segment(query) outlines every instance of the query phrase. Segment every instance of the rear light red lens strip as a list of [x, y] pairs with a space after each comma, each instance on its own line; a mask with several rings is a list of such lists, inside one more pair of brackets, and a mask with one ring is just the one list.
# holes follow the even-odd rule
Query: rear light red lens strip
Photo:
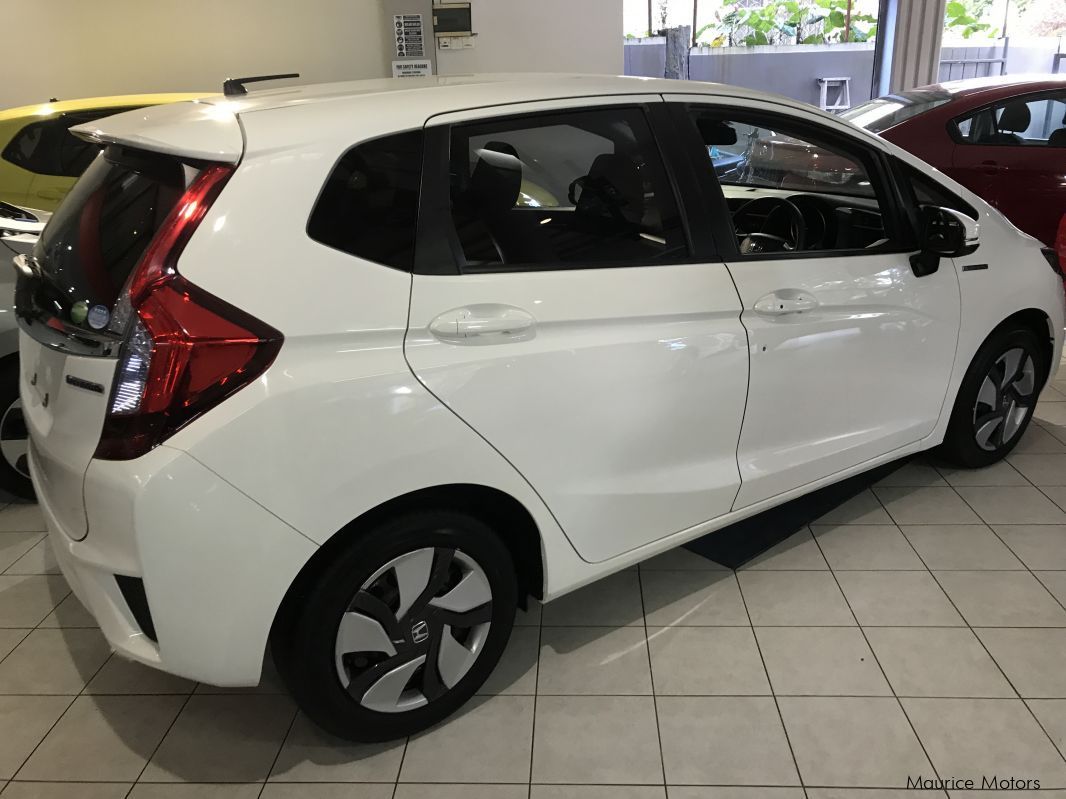
[[[277, 330], [189, 282], [176, 271], [177, 259], [234, 169], [222, 165], [204, 168], [165, 222], [129, 281], [127, 292], [132, 306], [151, 341], [151, 353], [139, 405], [135, 412], [109, 413], [95, 456], [115, 460], [139, 457], [196, 418], [263, 374], [276, 357], [284, 338]], [[123, 363], [116, 373], [121, 379]]]

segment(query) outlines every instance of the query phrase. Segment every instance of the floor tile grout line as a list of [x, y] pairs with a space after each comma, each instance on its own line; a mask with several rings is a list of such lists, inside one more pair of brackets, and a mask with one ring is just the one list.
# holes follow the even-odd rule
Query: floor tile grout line
[[[25, 630], [25, 633], [10, 651], [2, 657], [0, 657], [0, 665], [17, 650], [29, 637], [38, 628], [8, 628], [11, 629]], [[17, 696], [22, 694], [13, 694]]]
[[0, 576], [38, 576], [35, 574], [17, 574], [9, 571], [14, 567], [47, 537], [47, 533], [40, 531], [0, 531], [0, 537], [7, 535], [23, 535], [28, 534], [37, 535], [38, 537], [29, 547], [15, 558], [0, 574]]
[[[651, 696], [653, 703], [653, 712], [655, 720], [657, 738], [660, 756], [660, 764], [664, 793], [666, 793], [666, 785], [665, 754], [663, 749], [661, 727], [658, 712], [658, 703], [655, 689], [654, 672], [650, 650], [650, 642], [648, 638], [648, 628], [643, 586], [643, 577], [638, 563], [637, 574], [638, 589], [641, 605], [641, 618], [643, 623], [644, 641], [649, 670], [649, 678], [651, 685]], [[532, 793], [532, 785], [529, 792]]]
[[114, 656], [113, 651], [85, 682], [79, 692], [72, 696], [66, 707], [32, 749], [12, 775], [11, 781], [14, 781], [17, 776], [56, 727], [69, 712], [74, 703], [83, 696], [90, 696], [84, 693], [86, 689], [91, 682]]
[[256, 797], [261, 797], [276, 767], [281, 754], [293, 731], [300, 714], [299, 708], [294, 708], [293, 714], [285, 733], [282, 737], [269, 768], [266, 772], [259, 791]]
[[[939, 772], [917, 730], [894, 686], [887, 674], [876, 651], [870, 642], [865, 630], [853, 608], [837, 577], [836, 572], [830, 568], [834, 581], [837, 585], [838, 589], [855, 621], [867, 647], [876, 663], [898, 706], [936, 777], [939, 778]], [[892, 521], [897, 531], [908, 543], [913, 548], [900, 527], [877, 494], [871, 489], [871, 493], [882, 508]], [[815, 543], [824, 558], [826, 558], [820, 544], [815, 537]], [[915, 552], [924, 566], [924, 560]]]
[[148, 767], [183, 713], [194, 695], [192, 690], [185, 697], [180, 707], [149, 756], [145, 760], [145, 762], [133, 783], [136, 785], [140, 781]]
[[533, 701], [533, 712], [531, 732], [530, 751], [529, 778], [527, 792], [527, 799], [532, 799], [533, 774], [536, 740], [536, 712], [540, 693], [539, 688], [539, 670], [543, 638], [544, 622], [543, 605], [538, 603], [538, 639], [536, 655]]
[[[774, 689], [772, 680], [764, 657], [759, 639], [754, 627], [738, 573], [735, 569], [733, 574], [742, 603], [749, 622], [749, 627], [757, 649], [771, 695], [773, 699], [781, 727], [792, 758], [797, 777], [804, 794], [805, 799], [808, 799], [808, 793], [803, 774], [799, 767], [798, 762], [787, 726], [784, 721], [777, 694]], [[807, 531], [811, 532], [808, 524]]]
[[[1045, 727], [1028, 703], [1025, 701], [1017, 687], [1009, 677], [1004, 669], [988, 648], [984, 641], [976, 632], [969, 621], [964, 615], [963, 620], [967, 625], [971, 632], [999, 670], [1007, 682], [1015, 692], [1025, 708], [1051, 744], [1054, 750], [1059, 754], [1061, 759], [1066, 763], [1066, 753], [1055, 742], [1054, 738]], [[1061, 608], [1063, 605], [1047, 587], [1032, 571], [1025, 562], [999, 535], [991, 524], [988, 525], [992, 532], [1011, 552], [1024, 565], [1029, 573], [1037, 582], [1054, 600]], [[948, 593], [943, 587], [937, 578], [936, 574], [931, 572], [934, 579], [951, 602], [955, 604]], [[955, 490], [956, 495], [974, 512], [977, 512], [967, 501], [963, 495]], [[1030, 485], [1036, 488], [1024, 473], [1022, 477], [1028, 481]], [[961, 611], [956, 607], [957, 612], [962, 615]]]
[[411, 736], [405, 737], [399, 765], [396, 773], [396, 777], [393, 783], [392, 797], [395, 799], [399, 786], [406, 754], [411, 740]]

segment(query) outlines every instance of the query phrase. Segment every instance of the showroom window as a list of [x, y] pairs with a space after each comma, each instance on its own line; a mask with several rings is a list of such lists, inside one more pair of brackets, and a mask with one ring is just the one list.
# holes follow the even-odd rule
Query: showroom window
[[1066, 93], [1061, 92], [1027, 100], [1019, 98], [974, 113], [955, 122], [960, 142], [964, 144], [1066, 147]]
[[312, 212], [307, 228], [309, 237], [323, 244], [361, 258], [408, 271], [413, 265], [424, 135], [419, 129], [363, 143], [345, 153], [330, 175]]
[[811, 136], [804, 127], [803, 132], [780, 126], [776, 118], [761, 122], [755, 117], [736, 118], [726, 111], [690, 109], [693, 119], [728, 206], [739, 250], [742, 254], [878, 250], [892, 246], [879, 196], [885, 196], [867, 164], [869, 160], [850, 147], [846, 149]]
[[640, 265], [674, 261], [688, 257], [686, 239], [658, 150], [642, 110], [635, 108], [613, 108], [517, 118], [456, 126], [451, 135], [450, 190], [453, 221], [466, 269], [553, 268]]
[[68, 131], [71, 127], [101, 118], [101, 117], [133, 109], [127, 107], [106, 110], [64, 115], [26, 125], [11, 140], [3, 153], [3, 159], [36, 174], [76, 178], [82, 174], [100, 150], [98, 145], [79, 139]]

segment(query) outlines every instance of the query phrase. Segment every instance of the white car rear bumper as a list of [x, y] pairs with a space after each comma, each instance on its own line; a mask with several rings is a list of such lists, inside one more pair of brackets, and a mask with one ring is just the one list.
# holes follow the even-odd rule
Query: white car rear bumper
[[[89, 534], [80, 542], [70, 538], [51, 509], [56, 499], [44, 493], [34, 473], [35, 486], [57, 560], [74, 593], [95, 618], [113, 648], [126, 657], [190, 679], [221, 686], [242, 686], [258, 684], [269, 633], [277, 609], [293, 580], [317, 546], [187, 454], [163, 445], [135, 461], [91, 461], [84, 487]], [[148, 637], [116, 580], [116, 574], [141, 579], [157, 641]], [[31, 446], [31, 474], [36, 470]]]

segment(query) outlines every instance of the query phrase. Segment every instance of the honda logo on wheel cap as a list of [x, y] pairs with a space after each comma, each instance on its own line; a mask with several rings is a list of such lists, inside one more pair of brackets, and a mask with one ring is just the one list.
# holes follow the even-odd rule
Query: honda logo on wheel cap
[[423, 621], [419, 621], [414, 624], [411, 629], [411, 634], [413, 643], [418, 644], [423, 642], [429, 638], [429, 627], [427, 622]]

